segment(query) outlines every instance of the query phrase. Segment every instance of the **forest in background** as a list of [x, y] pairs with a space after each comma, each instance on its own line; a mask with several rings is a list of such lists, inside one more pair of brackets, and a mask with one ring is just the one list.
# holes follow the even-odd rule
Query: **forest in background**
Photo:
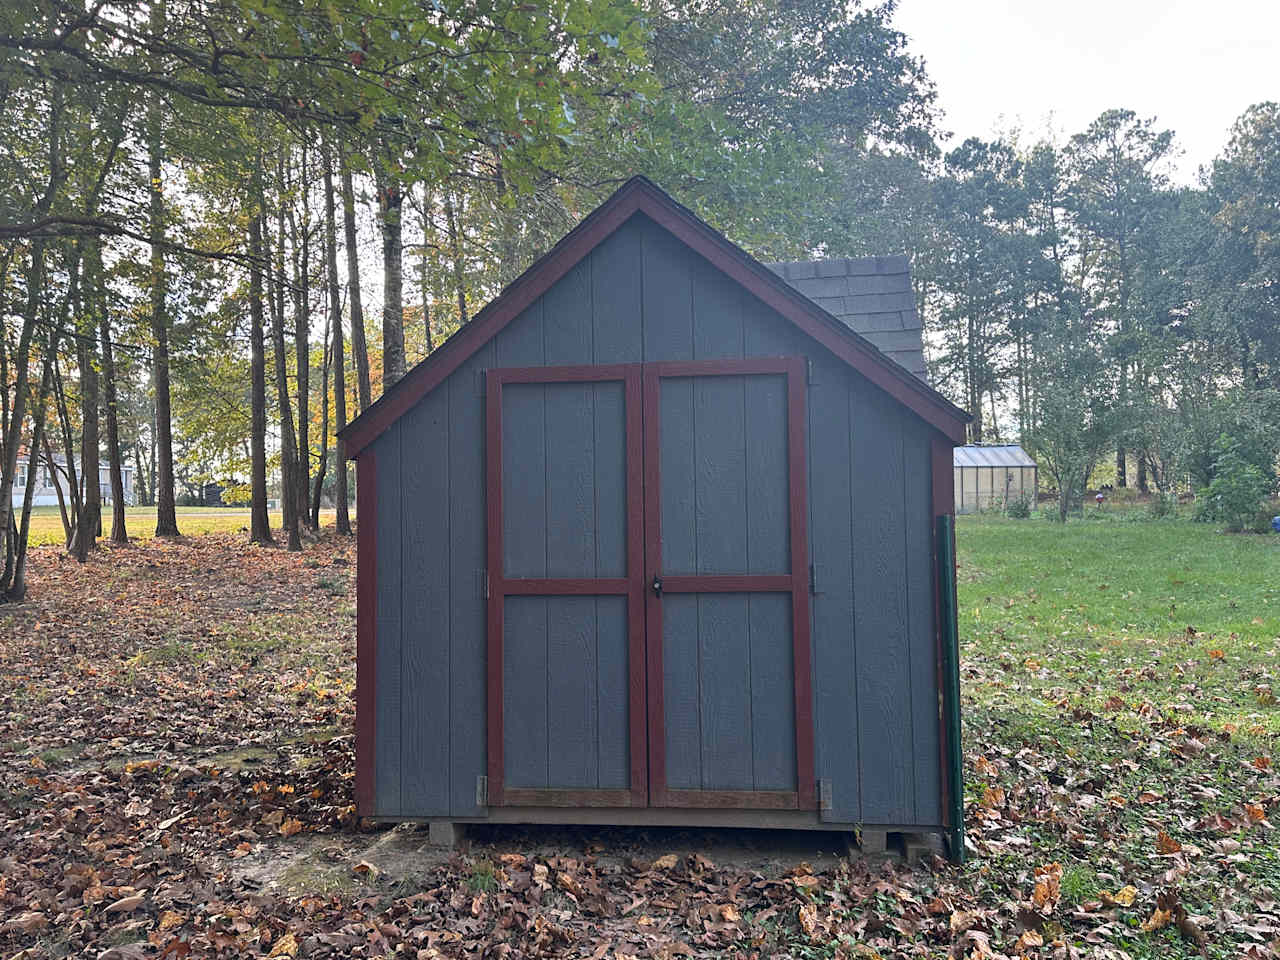
[[[1239, 117], [1217, 160], [1189, 187], [1169, 179], [1177, 138], [1156, 119], [1112, 109], [1061, 143], [1012, 134], [941, 148], [945, 127], [926, 68], [892, 24], [893, 4], [862, 5], [833, 0], [557, 0], [551, 3], [445, 0], [40, 0], [0, 10], [0, 287], [1, 536], [6, 549], [0, 593], [21, 598], [34, 473], [17, 469], [33, 452], [55, 472], [69, 550], [82, 559], [101, 537], [127, 539], [121, 471], [132, 465], [141, 502], [157, 505], [157, 535], [180, 534], [175, 507], [215, 481], [251, 504], [253, 541], [272, 542], [266, 502], [278, 497], [290, 548], [318, 526], [321, 502], [336, 504], [338, 530], [346, 532], [350, 480], [335, 433], [435, 347], [631, 174], [646, 174], [761, 260], [908, 253], [934, 385], [973, 414], [972, 441], [1019, 440], [1040, 459], [1066, 517], [1101, 464], [1114, 464], [1114, 484], [1150, 489], [1161, 503], [1193, 489], [1230, 524], [1253, 513], [1274, 485], [1280, 421], [1280, 104], [1262, 101]], [[112, 476], [109, 517], [97, 483], [100, 465]]]

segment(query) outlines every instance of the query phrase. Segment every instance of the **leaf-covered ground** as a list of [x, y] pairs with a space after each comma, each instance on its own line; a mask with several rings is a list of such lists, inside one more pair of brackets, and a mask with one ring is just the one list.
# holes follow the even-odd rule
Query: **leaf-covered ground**
[[522, 831], [495, 828], [480, 834], [466, 856], [428, 852], [423, 830], [375, 830], [354, 821], [351, 792], [354, 543], [326, 536], [301, 555], [244, 546], [238, 537], [217, 535], [103, 551], [82, 567], [50, 547], [34, 551], [30, 603], [0, 610], [0, 957], [305, 957], [1044, 956], [1280, 956], [1280, 846], [1271, 823], [1280, 813], [1280, 783], [1272, 761], [1280, 715], [1275, 696], [1280, 629], [1280, 538], [1227, 537], [1188, 522], [1051, 524], [963, 519], [960, 534], [969, 864], [963, 867], [840, 858], [806, 840], [668, 831]]

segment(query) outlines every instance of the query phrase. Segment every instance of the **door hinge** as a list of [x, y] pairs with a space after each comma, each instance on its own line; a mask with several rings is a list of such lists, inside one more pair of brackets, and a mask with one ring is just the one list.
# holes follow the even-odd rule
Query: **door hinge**
[[819, 807], [821, 811], [831, 811], [833, 804], [833, 793], [831, 780], [826, 778], [819, 778], [818, 784]]
[[816, 570], [816, 564], [811, 563], [809, 566], [809, 592], [813, 595], [817, 595]]
[[814, 383], [813, 372], [814, 374], [814, 366], [812, 358], [805, 358], [806, 384], [811, 385]]
[[488, 804], [488, 780], [486, 775], [479, 775], [476, 779], [476, 795], [475, 799], [477, 807], [486, 807]]
[[488, 570], [481, 569], [477, 571], [477, 582], [479, 593], [483, 599], [489, 599], [490, 595], [490, 580]]
[[482, 368], [476, 370], [475, 377], [475, 386], [476, 396], [483, 397], [487, 396], [487, 377], [488, 371]]

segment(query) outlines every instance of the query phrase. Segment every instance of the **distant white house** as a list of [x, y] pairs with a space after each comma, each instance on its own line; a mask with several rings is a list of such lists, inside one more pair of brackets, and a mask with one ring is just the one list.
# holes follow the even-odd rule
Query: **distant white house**
[[[50, 466], [44, 458], [38, 458], [36, 467], [37, 473], [33, 504], [37, 506], [55, 506], [59, 503]], [[15, 508], [20, 508], [24, 501], [30, 464], [27, 456], [20, 454], [17, 464], [17, 472], [12, 493], [12, 503]], [[103, 503], [111, 503], [110, 467], [104, 463], [99, 467], [99, 485]], [[133, 468], [122, 464], [122, 473], [125, 503], [132, 505], [135, 501], [133, 477]], [[58, 473], [58, 483], [66, 499], [68, 480], [65, 457], [55, 453], [54, 460]]]

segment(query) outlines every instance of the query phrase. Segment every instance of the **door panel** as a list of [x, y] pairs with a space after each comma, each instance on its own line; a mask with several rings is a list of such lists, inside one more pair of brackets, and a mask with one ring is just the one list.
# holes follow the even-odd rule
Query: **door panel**
[[488, 682], [488, 802], [493, 805], [654, 806], [807, 809], [814, 806], [803, 419], [804, 363], [798, 359], [753, 359], [687, 363], [491, 370], [487, 374]]
[[646, 621], [649, 668], [650, 801], [651, 805], [810, 808], [814, 798], [808, 635], [807, 551], [804, 507], [803, 362], [796, 360], [747, 360], [645, 365], [646, 560], [650, 582]]
[[496, 369], [487, 374], [488, 570], [488, 802], [493, 805], [643, 805], [647, 800], [645, 748], [640, 376], [638, 366]]

